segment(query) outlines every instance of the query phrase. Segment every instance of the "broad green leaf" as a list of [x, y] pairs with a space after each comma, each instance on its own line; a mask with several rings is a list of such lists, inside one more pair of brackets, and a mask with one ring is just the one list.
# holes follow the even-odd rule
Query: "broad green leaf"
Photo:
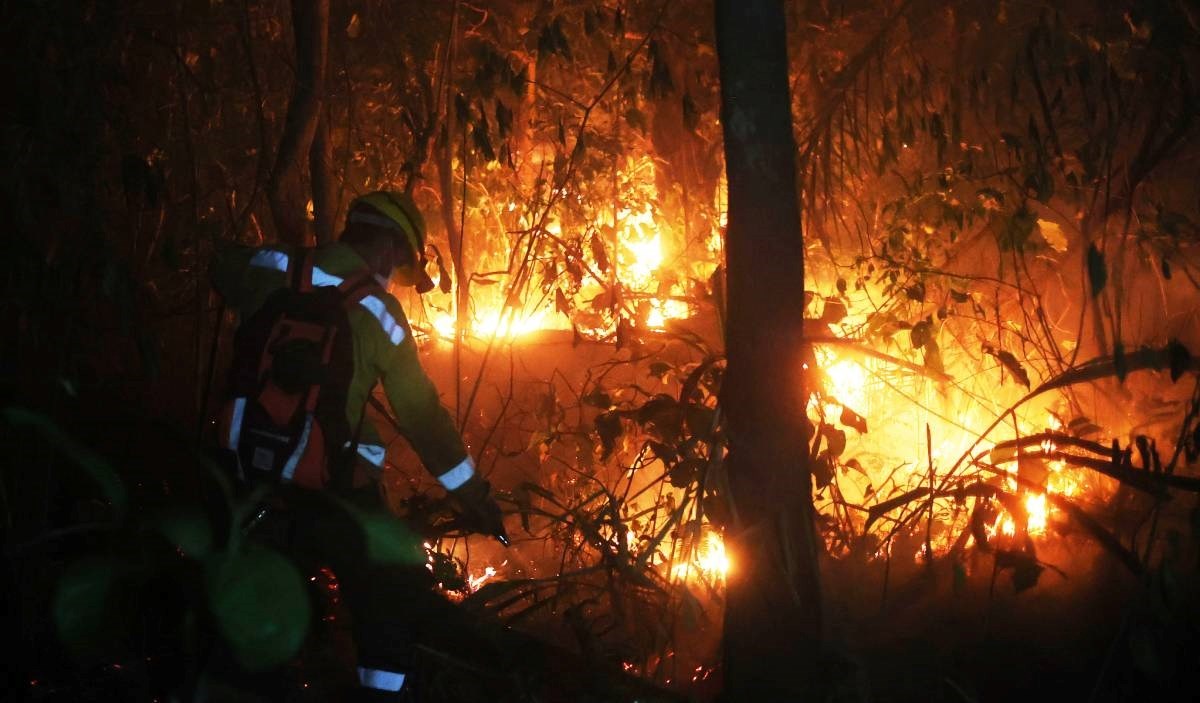
[[213, 546], [213, 533], [211, 524], [206, 516], [195, 506], [179, 506], [162, 514], [155, 520], [154, 525], [170, 543], [174, 545], [187, 557], [195, 559], [202, 559], [208, 556]]
[[206, 568], [205, 586], [209, 607], [219, 631], [229, 646], [234, 657], [248, 671], [262, 671], [285, 663], [298, 652], [307, 634], [311, 606], [301, 575], [293, 564], [277, 552], [261, 547], [256, 547], [241, 553], [219, 555], [212, 558]]
[[112, 505], [118, 516], [124, 513], [127, 503], [126, 489], [113, 469], [103, 458], [70, 436], [48, 417], [29, 409], [17, 406], [6, 406], [0, 412], [6, 422], [18, 427], [27, 427], [42, 435], [49, 443], [83, 469], [98, 485], [108, 502]]
[[123, 568], [119, 562], [109, 557], [89, 557], [70, 565], [59, 580], [52, 602], [52, 616], [60, 639], [72, 653], [81, 658], [88, 658], [103, 655], [112, 651], [114, 645], [120, 642], [125, 631], [118, 600], [121, 596]]

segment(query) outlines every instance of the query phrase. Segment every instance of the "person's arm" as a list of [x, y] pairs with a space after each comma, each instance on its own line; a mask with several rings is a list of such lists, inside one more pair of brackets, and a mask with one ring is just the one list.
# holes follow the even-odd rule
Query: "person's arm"
[[[490, 484], [477, 473], [452, 416], [441, 403], [436, 387], [421, 366], [416, 346], [399, 305], [388, 295], [384, 307], [385, 315], [377, 315], [385, 342], [382, 358], [381, 379], [400, 431], [412, 446], [426, 468], [458, 501], [473, 531], [494, 535], [507, 545], [507, 540], [499, 508], [491, 496]], [[365, 301], [367, 310], [380, 307]]]

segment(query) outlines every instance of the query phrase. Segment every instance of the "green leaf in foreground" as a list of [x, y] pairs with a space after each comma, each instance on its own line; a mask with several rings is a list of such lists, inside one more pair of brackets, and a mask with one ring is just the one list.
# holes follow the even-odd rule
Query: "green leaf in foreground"
[[115, 644], [120, 642], [124, 633], [123, 620], [118, 602], [121, 592], [123, 569], [117, 561], [108, 557], [88, 557], [69, 566], [60, 579], [51, 606], [53, 620], [61, 641], [75, 655], [82, 658], [96, 657], [111, 652]]
[[293, 564], [277, 552], [259, 546], [237, 554], [219, 556], [210, 561], [206, 570], [205, 585], [209, 606], [218, 628], [238, 662], [249, 671], [260, 671], [283, 664], [298, 652], [305, 638], [310, 618], [310, 603], [301, 575]]
[[57, 450], [83, 469], [98, 485], [105, 498], [111, 504], [118, 515], [123, 514], [127, 504], [127, 494], [124, 486], [111, 466], [103, 458], [68, 434], [52, 420], [43, 414], [18, 406], [7, 406], [0, 410], [0, 416], [9, 423], [17, 427], [31, 428], [41, 435]]

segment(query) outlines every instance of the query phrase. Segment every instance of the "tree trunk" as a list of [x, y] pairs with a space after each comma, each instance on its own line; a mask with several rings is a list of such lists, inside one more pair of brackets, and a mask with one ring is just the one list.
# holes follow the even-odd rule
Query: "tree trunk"
[[292, 0], [292, 15], [296, 54], [296, 78], [285, 121], [284, 130], [268, 186], [268, 194], [279, 240], [302, 245], [308, 241], [306, 207], [308, 198], [304, 188], [303, 157], [309, 153], [320, 117], [323, 99], [328, 44], [329, 0]]
[[803, 245], [797, 196], [784, 11], [780, 0], [717, 0], [716, 19], [729, 208], [726, 252], [728, 317], [726, 336], [728, 370], [722, 393], [730, 440], [729, 475], [736, 520], [726, 537], [732, 556], [725, 621], [725, 701], [806, 699], [814, 692], [821, 631], [820, 591], [807, 445], [804, 435], [806, 394], [802, 377]]
[[309, 165], [312, 196], [314, 204], [314, 233], [317, 244], [325, 244], [333, 241], [336, 228], [337, 190], [332, 171], [332, 141], [330, 137], [330, 114], [327, 107], [322, 107], [309, 153]]

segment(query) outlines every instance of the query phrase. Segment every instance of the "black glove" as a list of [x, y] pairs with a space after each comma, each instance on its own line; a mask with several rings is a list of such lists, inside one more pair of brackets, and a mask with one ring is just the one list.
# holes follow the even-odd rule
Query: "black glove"
[[475, 473], [468, 481], [458, 488], [451, 492], [460, 507], [465, 526], [472, 532], [494, 536], [507, 546], [508, 542], [507, 534], [503, 523], [501, 509], [492, 497], [490, 483]]

